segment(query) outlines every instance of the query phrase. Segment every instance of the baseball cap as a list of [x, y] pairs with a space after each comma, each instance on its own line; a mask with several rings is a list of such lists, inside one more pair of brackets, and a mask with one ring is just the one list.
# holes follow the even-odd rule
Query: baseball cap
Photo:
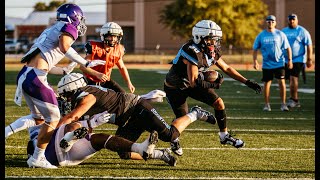
[[266, 20], [269, 20], [276, 21], [276, 17], [274, 15], [270, 15], [268, 16], [267, 16]]
[[288, 17], [289, 21], [291, 19], [297, 19], [299, 17], [295, 14], [290, 14]]

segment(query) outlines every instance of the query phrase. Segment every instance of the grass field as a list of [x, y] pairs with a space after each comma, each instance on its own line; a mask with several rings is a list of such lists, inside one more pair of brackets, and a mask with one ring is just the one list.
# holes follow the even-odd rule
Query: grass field
[[[223, 99], [226, 106], [228, 121], [228, 127], [240, 138], [246, 142], [246, 146], [241, 149], [220, 145], [218, 137], [218, 127], [202, 122], [197, 121], [190, 125], [181, 135], [181, 144], [184, 149], [184, 155], [178, 158], [177, 167], [170, 167], [161, 161], [155, 160], [144, 161], [122, 160], [114, 152], [103, 150], [78, 166], [61, 168], [53, 170], [28, 168], [26, 161], [26, 147], [28, 139], [28, 131], [22, 131], [9, 137], [6, 141], [5, 150], [5, 178], [33, 178], [38, 179], [42, 178], [87, 179], [97, 179], [101, 178], [108, 179], [315, 179], [315, 103], [314, 84], [315, 76], [314, 72], [307, 72], [307, 84], [300, 83], [301, 92], [299, 94], [302, 107], [297, 109], [293, 109], [289, 112], [280, 111], [279, 91], [275, 80], [271, 89], [271, 112], [263, 112], [263, 96], [255, 94], [253, 90], [225, 76], [225, 80], [221, 88], [217, 92]], [[15, 89], [15, 80], [18, 70], [6, 67], [5, 86], [5, 124], [7, 125], [21, 116], [29, 114], [28, 108], [24, 101], [22, 107], [17, 106], [13, 101]], [[155, 89], [161, 89], [166, 70], [147, 70], [129, 69], [132, 81], [136, 88], [136, 94], [143, 94]], [[174, 118], [173, 113], [165, 100], [164, 102], [154, 104], [159, 113], [169, 122]], [[240, 71], [245, 77], [260, 82], [261, 72], [253, 71]], [[112, 125], [104, 125], [94, 131], [114, 134], [116, 126]], [[48, 80], [55, 87], [61, 76], [49, 75]], [[205, 104], [189, 99], [189, 106], [199, 105], [206, 109], [211, 109]], [[111, 76], [123, 86], [123, 81], [116, 69]], [[169, 144], [159, 141], [157, 148], [169, 147]], [[139, 142], [147, 138], [148, 133], [144, 133]]]

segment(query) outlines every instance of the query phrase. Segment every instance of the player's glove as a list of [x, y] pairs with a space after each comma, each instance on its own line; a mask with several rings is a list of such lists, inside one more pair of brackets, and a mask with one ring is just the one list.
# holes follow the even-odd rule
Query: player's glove
[[103, 112], [98, 114], [93, 115], [90, 120], [91, 126], [91, 128], [95, 128], [96, 127], [100, 124], [109, 123], [114, 124], [115, 122], [116, 115], [113, 113], [109, 113], [106, 111]]
[[256, 82], [248, 80], [245, 82], [245, 86], [246, 85], [250, 88], [254, 90], [257, 94], [261, 94], [262, 89], [260, 85]]
[[92, 67], [100, 65], [105, 65], [106, 61], [102, 60], [91, 60], [93, 61], [88, 61], [86, 65], [84, 66], [87, 67]]

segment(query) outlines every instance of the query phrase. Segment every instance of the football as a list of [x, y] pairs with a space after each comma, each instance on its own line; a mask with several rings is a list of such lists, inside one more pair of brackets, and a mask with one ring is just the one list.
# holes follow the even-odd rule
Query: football
[[212, 83], [218, 78], [218, 72], [214, 70], [210, 70], [203, 72], [199, 72], [199, 75], [201, 79]]

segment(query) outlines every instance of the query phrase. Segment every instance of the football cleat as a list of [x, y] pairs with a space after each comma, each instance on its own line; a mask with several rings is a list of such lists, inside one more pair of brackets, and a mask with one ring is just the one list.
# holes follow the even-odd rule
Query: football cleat
[[180, 156], [184, 155], [183, 154], [183, 149], [181, 148], [179, 139], [175, 140], [175, 141], [170, 143], [171, 147], [171, 150], [176, 154]]
[[171, 150], [168, 148], [164, 148], [166, 149], [159, 150], [163, 152], [163, 156], [162, 154], [161, 159], [169, 165], [172, 166], [176, 166], [177, 162], [177, 159], [173, 156], [171, 154]]
[[77, 142], [77, 140], [84, 138], [88, 133], [88, 129], [86, 127], [82, 127], [70, 132], [66, 133], [64, 137], [60, 140], [60, 144], [59, 144], [62, 149], [64, 149], [65, 152], [67, 152], [72, 148], [73, 144]]
[[220, 136], [220, 143], [224, 145], [228, 144], [233, 146], [237, 148], [240, 148], [246, 145], [245, 144], [242, 140], [232, 137], [230, 134], [228, 134], [222, 139]]
[[41, 168], [52, 169], [56, 169], [57, 167], [53, 165], [51, 165], [51, 163], [47, 161], [48, 160], [44, 157], [40, 157], [39, 159], [34, 159], [32, 155], [27, 161], [28, 166], [34, 168]]
[[145, 151], [143, 151], [143, 155], [142, 156], [145, 161], [150, 158], [151, 158], [152, 155], [155, 148], [155, 146], [158, 141], [158, 135], [157, 131], [152, 131], [149, 137], [148, 144], [148, 145]]
[[216, 124], [216, 119], [212, 113], [203, 109], [202, 108], [198, 106], [195, 106], [191, 108], [190, 111], [190, 112], [194, 112], [197, 113], [197, 119], [204, 121], [205, 121], [212, 124]]

